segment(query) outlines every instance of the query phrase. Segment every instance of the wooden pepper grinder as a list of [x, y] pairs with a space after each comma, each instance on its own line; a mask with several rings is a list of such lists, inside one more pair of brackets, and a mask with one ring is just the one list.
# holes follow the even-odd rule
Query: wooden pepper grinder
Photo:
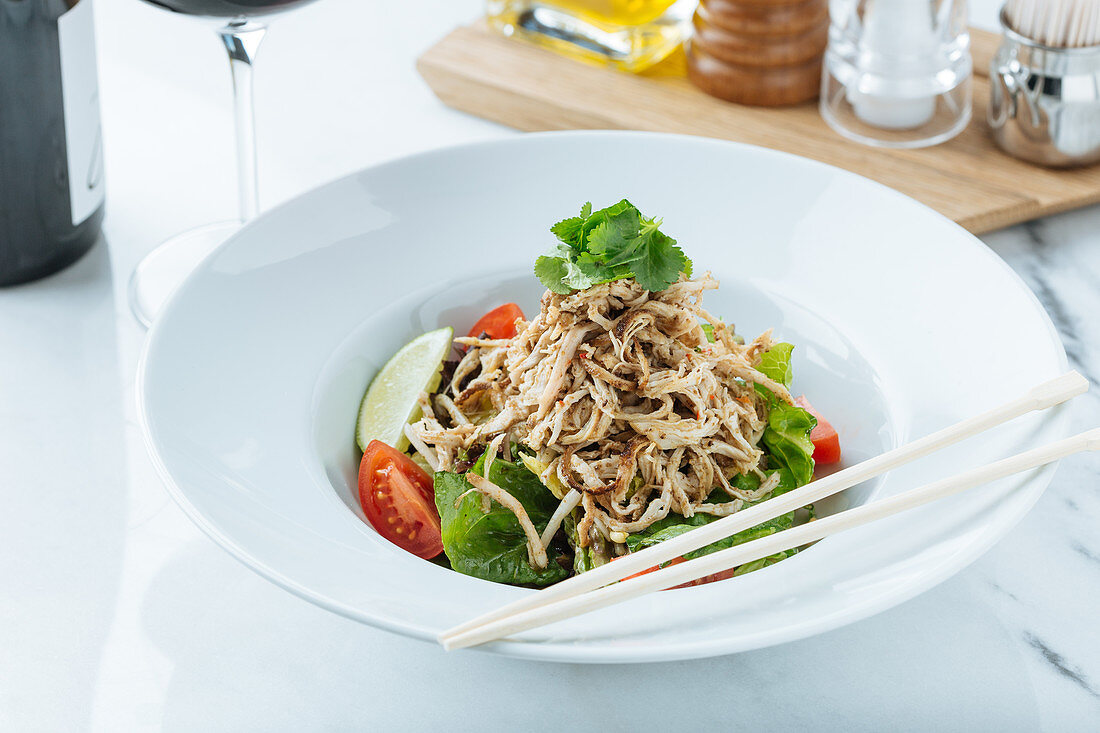
[[819, 95], [823, 56], [827, 45], [829, 25], [828, 0], [701, 0], [693, 18], [694, 34], [687, 44], [688, 74], [691, 81], [708, 94], [737, 103], [762, 106], [790, 105], [814, 99]]

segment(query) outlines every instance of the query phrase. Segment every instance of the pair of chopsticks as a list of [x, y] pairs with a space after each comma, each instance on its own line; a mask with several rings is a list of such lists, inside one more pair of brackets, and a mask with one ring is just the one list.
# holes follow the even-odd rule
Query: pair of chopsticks
[[833, 534], [880, 519], [995, 480], [1038, 467], [1082, 451], [1100, 449], [1100, 427], [1068, 438], [898, 494], [682, 563], [631, 578], [638, 573], [776, 517], [832, 495], [1032, 411], [1043, 411], [1088, 391], [1088, 381], [1073, 371], [1036, 387], [1020, 398], [786, 493], [607, 564], [578, 575], [446, 631], [437, 637], [446, 650], [478, 645], [696, 579], [813, 542]]

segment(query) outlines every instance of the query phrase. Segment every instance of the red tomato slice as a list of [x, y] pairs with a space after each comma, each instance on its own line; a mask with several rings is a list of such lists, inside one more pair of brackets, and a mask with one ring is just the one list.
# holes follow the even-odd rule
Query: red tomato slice
[[[659, 568], [659, 566], [654, 566], [638, 572], [625, 577], [621, 580], [625, 581], [651, 573], [656, 572]], [[683, 561], [683, 557], [678, 557], [668, 562], [667, 565], [673, 565]], [[621, 559], [617, 557], [612, 559], [614, 560]]]
[[[736, 571], [736, 567], [708, 575], [698, 579], [674, 586], [668, 589], [684, 588], [695, 586], [727, 579], [733, 577]], [[655, 566], [623, 578], [623, 580], [627, 580], [657, 571], [660, 566]], [[682, 556], [674, 558], [666, 563], [666, 566], [673, 566], [687, 561]]]
[[368, 445], [361, 462], [358, 480], [361, 506], [374, 528], [384, 537], [405, 550], [425, 559], [431, 559], [443, 551], [440, 520], [435, 505], [431, 478], [406, 455], [375, 439]]
[[492, 339], [506, 339], [514, 337], [517, 332], [515, 323], [517, 319], [524, 319], [524, 314], [516, 303], [507, 303], [490, 311], [480, 318], [468, 333], [468, 337], [477, 337], [485, 333]]
[[815, 409], [804, 396], [800, 396], [794, 402], [812, 414], [818, 421], [817, 426], [811, 431], [810, 438], [814, 445], [813, 460], [818, 464], [825, 465], [839, 462], [841, 458], [841, 451], [839, 439], [837, 432]]

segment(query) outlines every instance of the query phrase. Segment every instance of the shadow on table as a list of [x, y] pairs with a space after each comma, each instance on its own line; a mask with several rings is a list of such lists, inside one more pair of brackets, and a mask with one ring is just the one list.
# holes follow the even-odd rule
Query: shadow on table
[[0, 730], [78, 731], [87, 727], [96, 691], [96, 674], [113, 619], [123, 553], [127, 507], [126, 458], [123, 449], [126, 393], [119, 363], [116, 314], [109, 250], [102, 240], [83, 258], [63, 272], [33, 283], [0, 290], [0, 566]]
[[709, 660], [647, 665], [577, 665], [533, 663], [470, 652], [445, 653], [439, 648], [360, 625], [311, 606], [250, 573], [210, 543], [197, 543], [165, 568], [151, 586], [143, 614], [150, 635], [174, 666], [161, 717], [164, 731], [441, 730], [629, 731], [690, 729], [895, 731], [902, 730], [1036, 730], [1040, 726], [1036, 701], [1015, 644], [986, 603], [975, 596], [965, 579], [956, 579], [900, 607], [852, 626], [783, 646]]

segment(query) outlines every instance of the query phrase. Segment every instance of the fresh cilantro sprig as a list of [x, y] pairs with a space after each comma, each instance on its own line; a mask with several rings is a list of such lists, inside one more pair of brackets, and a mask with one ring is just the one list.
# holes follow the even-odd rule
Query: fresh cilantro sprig
[[560, 221], [550, 228], [558, 241], [549, 253], [538, 258], [534, 267], [535, 276], [552, 292], [564, 294], [620, 279], [633, 278], [643, 287], [654, 292], [660, 291], [677, 281], [681, 272], [691, 275], [692, 263], [673, 239], [660, 231], [661, 220], [643, 217], [636, 207], [624, 199], [616, 204], [594, 212], [590, 203], [585, 203], [578, 216]]

